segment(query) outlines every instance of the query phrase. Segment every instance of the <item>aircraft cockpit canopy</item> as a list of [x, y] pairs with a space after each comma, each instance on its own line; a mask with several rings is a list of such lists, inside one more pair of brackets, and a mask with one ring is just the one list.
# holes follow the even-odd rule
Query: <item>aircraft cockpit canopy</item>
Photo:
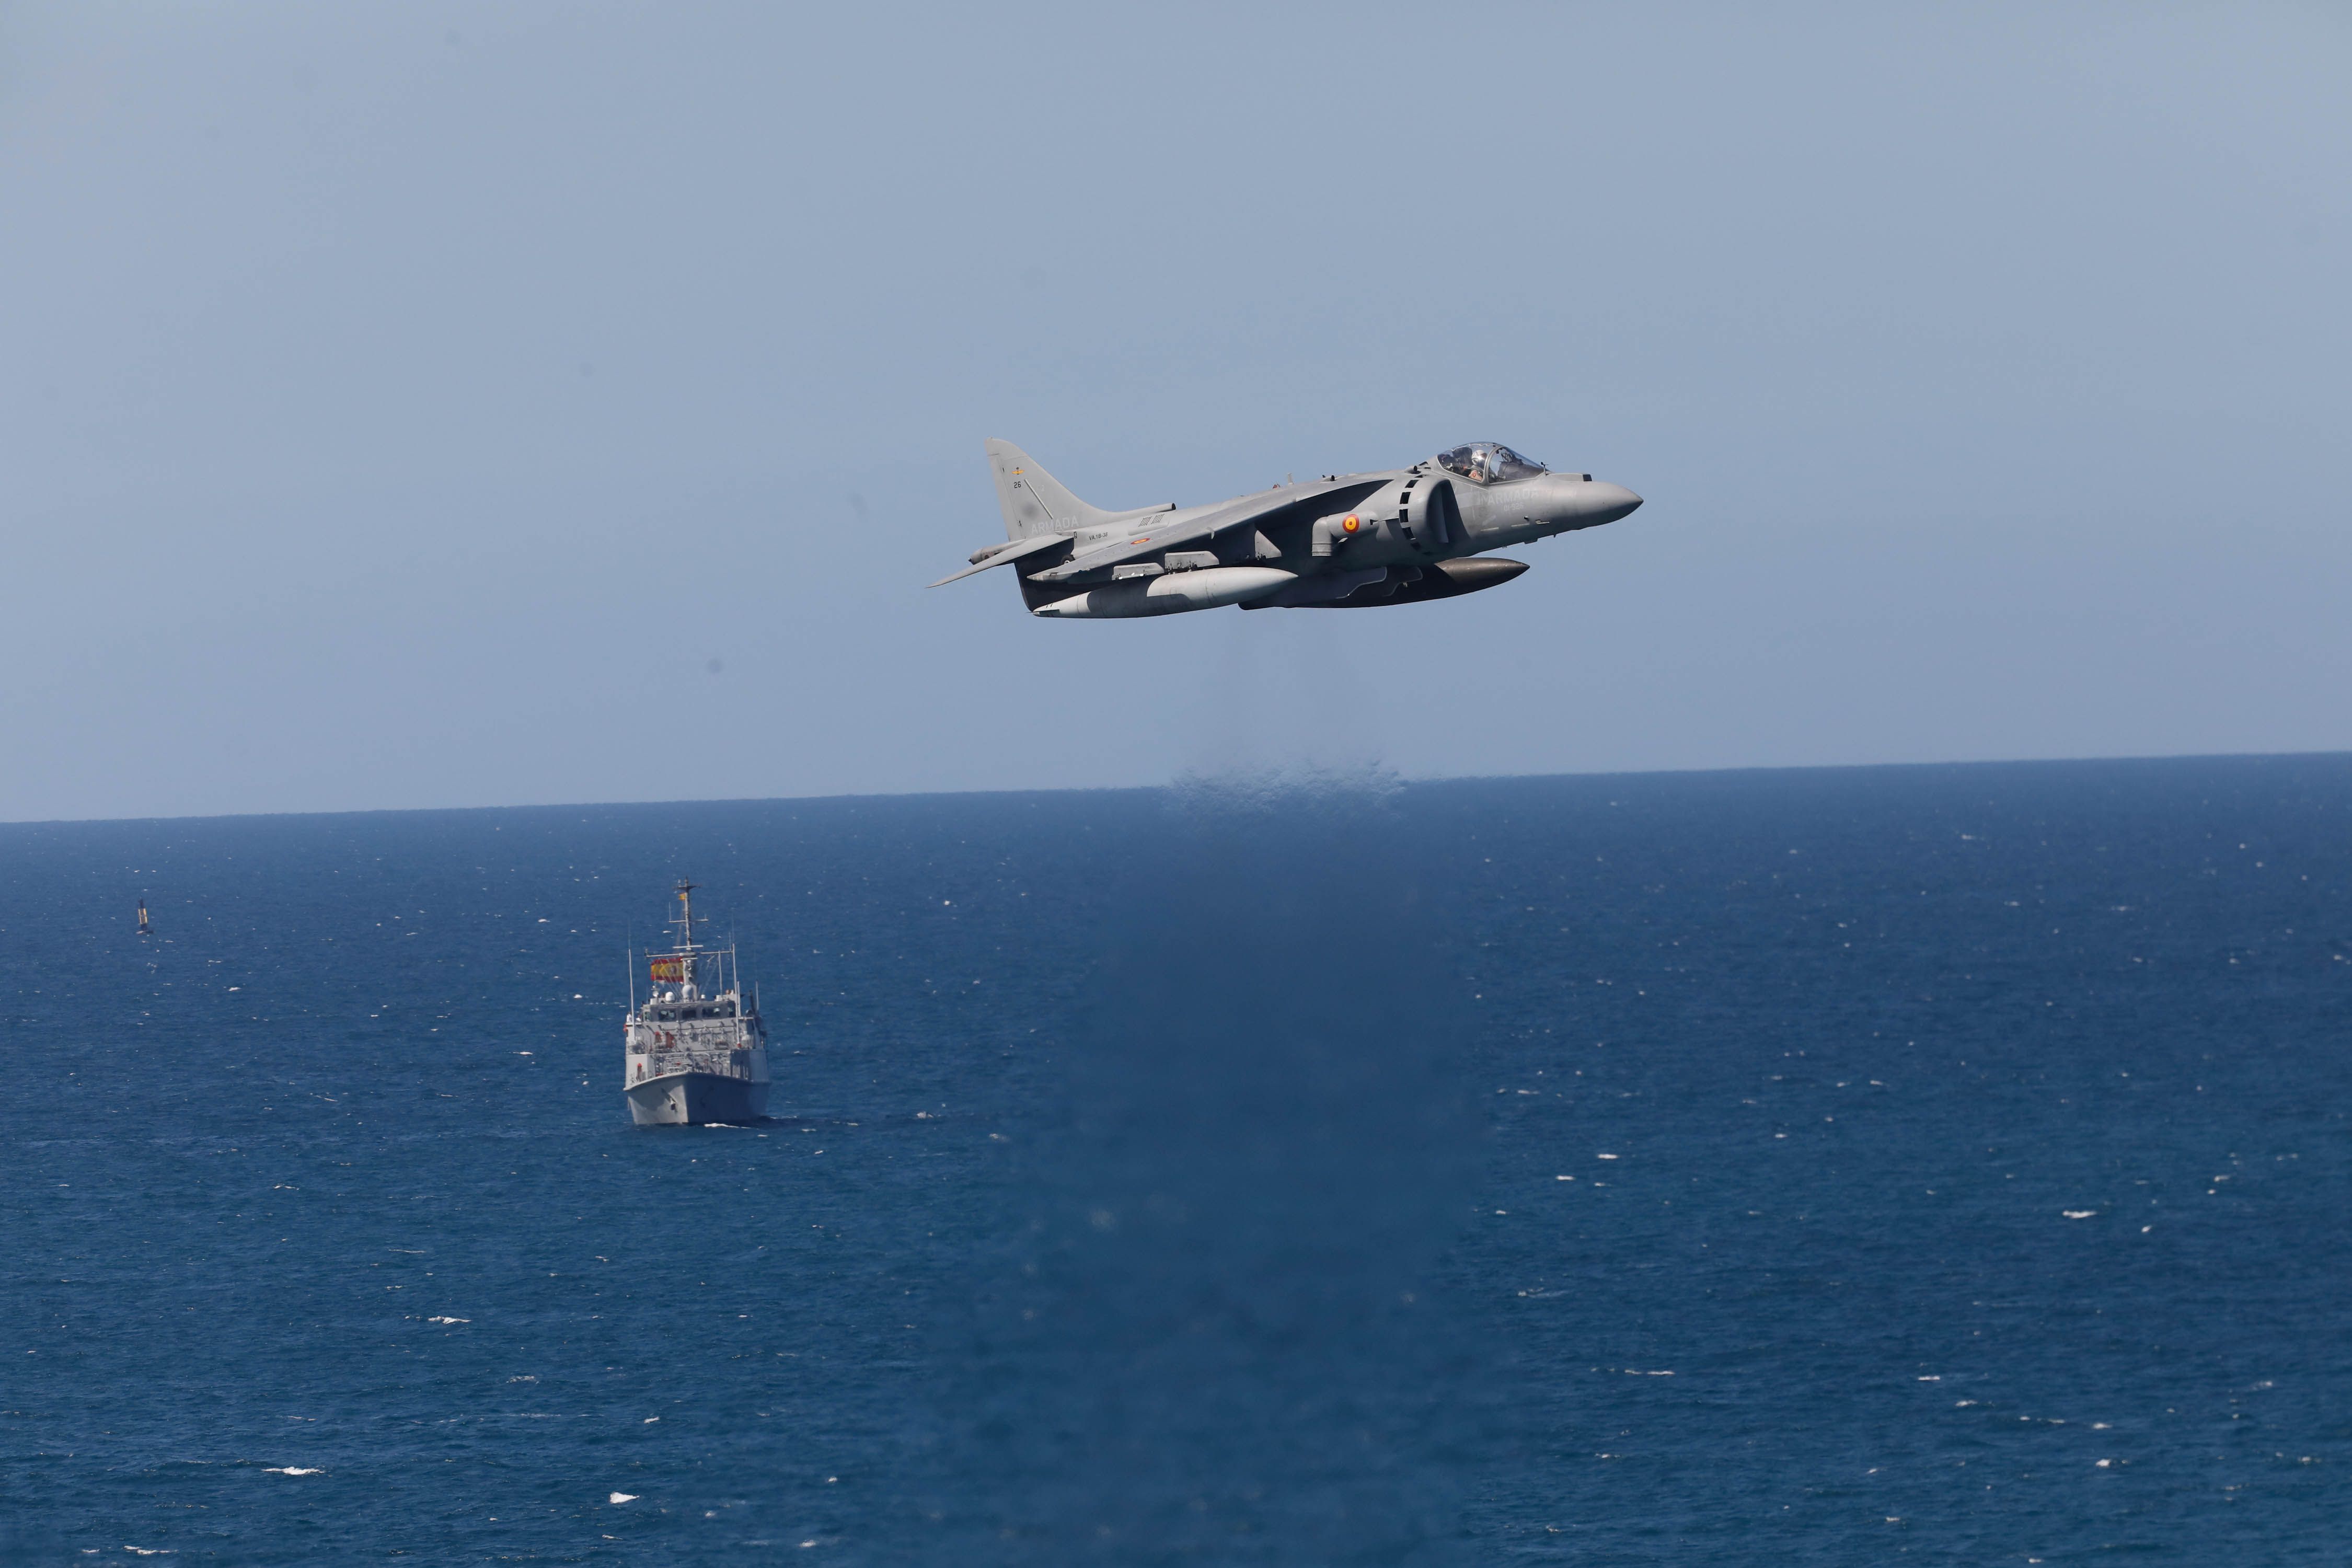
[[1548, 471], [1543, 465], [1527, 458], [1496, 442], [1475, 442], [1453, 447], [1438, 456], [1440, 466], [1475, 483], [1484, 484], [1517, 479]]

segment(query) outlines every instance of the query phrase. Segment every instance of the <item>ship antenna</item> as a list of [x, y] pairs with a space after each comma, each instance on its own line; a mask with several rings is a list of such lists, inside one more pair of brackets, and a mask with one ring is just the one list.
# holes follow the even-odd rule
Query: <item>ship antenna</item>
[[[698, 988], [702, 982], [700, 950], [695, 941], [693, 927], [698, 919], [691, 914], [690, 894], [697, 885], [682, 878], [675, 886], [681, 907], [680, 915], [672, 922], [681, 930], [677, 952], [681, 956], [685, 980]], [[706, 917], [701, 923], [709, 923]]]

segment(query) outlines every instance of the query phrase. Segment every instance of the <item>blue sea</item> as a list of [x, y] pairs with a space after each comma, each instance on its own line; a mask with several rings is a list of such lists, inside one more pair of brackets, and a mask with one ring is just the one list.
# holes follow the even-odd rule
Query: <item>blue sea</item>
[[[2352, 1550], [2352, 757], [2315, 756], [1424, 783], [1201, 781], [1157, 791], [518, 809], [0, 826], [6, 1374], [0, 1377], [0, 1558], [15, 1563], [2345, 1563]], [[744, 1127], [633, 1128], [619, 1089], [627, 950], [656, 933], [680, 876], [761, 987], [777, 1078], [772, 1120]]]

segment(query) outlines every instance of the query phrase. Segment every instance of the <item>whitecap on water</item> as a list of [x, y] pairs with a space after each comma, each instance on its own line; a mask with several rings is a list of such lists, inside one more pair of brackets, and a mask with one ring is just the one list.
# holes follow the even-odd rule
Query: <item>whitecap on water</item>
[[264, 1468], [264, 1473], [280, 1474], [290, 1476], [303, 1476], [322, 1473], [319, 1468], [284, 1467], [271, 1467]]
[[2090, 1209], [2062, 1211], [2063, 1217], [2072, 1220], [2078, 1220], [2094, 1217], [2097, 1211]]
[[608, 1502], [613, 1505], [618, 1505], [635, 1500], [640, 1494], [630, 1494], [615, 1490], [609, 1494]]

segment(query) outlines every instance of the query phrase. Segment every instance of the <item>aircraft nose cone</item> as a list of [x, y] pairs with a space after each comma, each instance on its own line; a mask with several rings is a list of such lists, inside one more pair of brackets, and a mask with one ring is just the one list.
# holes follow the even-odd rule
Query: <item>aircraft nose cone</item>
[[1582, 499], [1589, 525], [1598, 525], [1614, 521], [1629, 515], [1643, 504], [1642, 497], [1622, 486], [1603, 482], [1584, 486]]

